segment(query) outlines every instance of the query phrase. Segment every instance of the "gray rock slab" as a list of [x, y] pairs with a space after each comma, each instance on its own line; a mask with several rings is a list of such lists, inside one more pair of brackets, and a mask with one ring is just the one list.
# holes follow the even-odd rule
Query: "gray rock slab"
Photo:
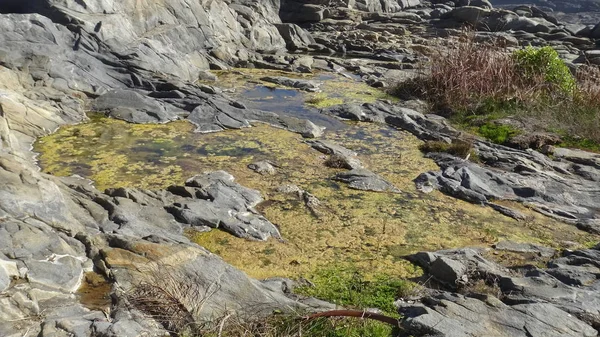
[[338, 160], [342, 167], [350, 170], [363, 168], [362, 164], [358, 158], [357, 153], [346, 148], [332, 141], [326, 140], [310, 140], [306, 142], [312, 147], [320, 152], [328, 155], [333, 156]]
[[549, 304], [539, 303], [508, 306], [493, 298], [482, 300], [457, 294], [444, 293], [436, 296], [430, 297], [418, 304], [400, 307], [400, 313], [405, 317], [400, 324], [409, 333], [419, 335], [430, 335], [450, 337], [477, 336], [520, 336], [524, 337], [535, 336], [597, 336], [597, 331], [589, 325], [566, 312]]
[[534, 244], [523, 243], [519, 243], [510, 241], [501, 241], [494, 245], [495, 250], [507, 251], [521, 253], [532, 253], [540, 256], [541, 257], [551, 257], [555, 255], [557, 251], [555, 249]]
[[39, 284], [66, 292], [74, 292], [80, 287], [83, 274], [82, 261], [70, 256], [52, 258], [48, 261], [30, 260], [25, 262], [28, 269], [27, 278], [30, 282]]
[[149, 96], [145, 96], [137, 92], [130, 90], [113, 90], [95, 99], [93, 103], [92, 109], [96, 111], [105, 113], [112, 117], [135, 123], [163, 123], [179, 119], [179, 115], [184, 113], [183, 111], [172, 106], [166, 105]]
[[[504, 268], [493, 262], [486, 260], [477, 250], [467, 249], [423, 252], [409, 256], [408, 259], [423, 267], [427, 274], [439, 279], [441, 272], [447, 281], [451, 281], [464, 270], [463, 265], [468, 271], [469, 278], [457, 288], [479, 281], [492, 282], [499, 288], [502, 301], [490, 296], [474, 293], [468, 297], [444, 291], [423, 297], [417, 305], [407, 303], [401, 304], [400, 312], [408, 318], [402, 324], [412, 332], [423, 331], [448, 336], [477, 335], [487, 327], [492, 330], [484, 335], [501, 336], [505, 335], [542, 336], [551, 335], [596, 336], [598, 332], [594, 329], [600, 322], [600, 296], [598, 292], [600, 264], [600, 252], [596, 249], [585, 249], [573, 251], [566, 251], [559, 257], [549, 262], [547, 268], [540, 269], [532, 266], [510, 270]], [[450, 282], [442, 282], [451, 290], [455, 290], [457, 285]], [[467, 330], [450, 330], [450, 324]], [[529, 250], [529, 247], [518, 245], [517, 250]], [[509, 318], [521, 322], [517, 324], [509, 323]], [[470, 311], [481, 313], [473, 316]]]
[[366, 169], [362, 168], [363, 169], [354, 169], [349, 171], [336, 174], [333, 178], [335, 180], [347, 183], [350, 188], [367, 191], [384, 192], [400, 193], [400, 190], [384, 179], [376, 174]]

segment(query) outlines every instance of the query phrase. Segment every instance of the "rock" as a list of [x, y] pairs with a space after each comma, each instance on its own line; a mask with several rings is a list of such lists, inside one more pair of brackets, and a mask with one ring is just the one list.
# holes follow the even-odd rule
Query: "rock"
[[599, 23], [593, 27], [589, 34], [589, 37], [593, 39], [600, 39], [600, 23]]
[[349, 187], [354, 189], [370, 191], [400, 193], [401, 191], [390, 183], [374, 173], [364, 168], [360, 168], [356, 169], [353, 169], [349, 171], [336, 174], [333, 178], [335, 180], [344, 182], [349, 184]]
[[329, 10], [322, 6], [317, 4], [305, 3], [303, 1], [293, 0], [283, 0], [281, 4], [279, 15], [283, 22], [300, 23], [313, 22], [317, 22], [321, 21], [329, 16]]
[[276, 170], [274, 164], [269, 161], [258, 161], [248, 165], [248, 168], [262, 175], [271, 175], [276, 173]]
[[540, 149], [546, 145], [554, 145], [559, 144], [562, 140], [560, 136], [556, 134], [543, 132], [534, 132], [532, 133], [520, 134], [510, 138], [506, 145], [517, 148], [522, 149]]
[[442, 16], [442, 18], [452, 18], [452, 19], [462, 23], [468, 23], [472, 25], [476, 25], [485, 18], [491, 15], [491, 11], [487, 9], [482, 8], [473, 6], [464, 6], [462, 7], [458, 7], [447, 13]]
[[323, 84], [320, 82], [309, 80], [294, 79], [280, 76], [276, 77], [268, 76], [266, 77], [262, 77], [261, 80], [267, 82], [298, 89], [303, 91], [314, 92], [320, 91], [319, 87]]
[[504, 215], [505, 215], [519, 221], [525, 220], [528, 218], [524, 214], [508, 207], [493, 203], [487, 203], [487, 205]]
[[482, 8], [487, 9], [492, 9], [493, 7], [490, 1], [486, 0], [468, 0], [464, 1], [460, 1], [460, 6], [473, 6]]
[[[423, 252], [407, 257], [412, 261], [423, 267], [426, 272], [435, 277], [434, 273], [450, 282], [444, 283], [452, 290], [456, 289], [452, 281], [466, 268], [471, 276], [469, 282], [483, 281], [495, 283], [501, 293], [503, 302], [490, 295], [472, 293], [468, 296], [440, 290], [420, 299], [419, 304], [400, 303], [400, 312], [405, 318], [402, 322], [402, 326], [409, 334], [437, 334], [445, 336], [481, 335], [492, 336], [529, 336], [537, 334], [541, 336], [594, 336], [598, 334], [594, 328], [600, 321], [600, 299], [597, 292], [600, 255], [600, 251], [594, 249], [565, 252], [563, 256], [549, 262], [547, 269], [541, 270], [534, 267], [525, 268], [521, 270], [515, 269], [511, 272], [484, 258], [475, 250], [461, 249], [430, 253]], [[501, 247], [506, 245], [519, 251], [529, 251], [531, 246], [502, 243]], [[534, 247], [533, 251], [540, 251], [540, 247]]]
[[451, 11], [440, 16], [443, 20], [439, 23], [444, 27], [456, 27], [466, 23], [482, 30], [490, 31], [522, 31], [530, 33], [549, 33], [558, 28], [555, 23], [549, 21], [556, 21], [548, 16], [539, 15], [536, 17], [528, 17], [520, 16], [516, 13], [501, 9], [492, 9], [484, 5], [485, 8], [472, 6], [457, 7]]
[[497, 300], [490, 298], [482, 300], [457, 294], [445, 293], [428, 298], [415, 305], [407, 305], [400, 308], [400, 312], [405, 318], [401, 324], [403, 329], [411, 334], [418, 335], [422, 334], [451, 337], [468, 336], [576, 336], [593, 336], [598, 333], [592, 327], [562, 310], [549, 304], [539, 303], [508, 306]]
[[408, 131], [412, 133], [416, 136], [424, 140], [431, 140], [442, 141], [450, 143], [450, 135], [459, 133], [450, 127], [443, 121], [434, 116], [426, 116], [414, 110], [403, 107], [400, 105], [394, 105], [383, 102], [377, 102], [370, 104], [347, 104], [324, 109], [323, 113], [329, 114], [343, 118], [358, 121], [385, 123]]
[[370, 12], [386, 12], [390, 13], [397, 12], [401, 10], [406, 8], [418, 6], [420, 4], [420, 0], [360, 0], [355, 0], [353, 7], [361, 11]]
[[600, 170], [600, 154], [585, 151], [581, 150], [562, 148], [554, 148], [553, 154], [555, 157], [560, 158], [579, 164], [594, 167]]
[[594, 167], [583, 165], [576, 164], [571, 166], [572, 169], [574, 173], [588, 180], [594, 181], [596, 182], [600, 182], [600, 170]]
[[323, 140], [315, 140], [311, 141], [306, 141], [310, 146], [320, 152], [330, 156], [330, 159], [325, 163], [331, 167], [351, 169], [359, 169], [363, 167], [362, 164], [358, 158], [356, 153], [341, 146], [331, 141]]
[[289, 130], [300, 134], [306, 138], [313, 138], [320, 137], [323, 133], [324, 127], [317, 126], [309, 120], [292, 117], [287, 115], [253, 109], [249, 109], [240, 104], [222, 97], [196, 103], [187, 120], [196, 125], [198, 132], [212, 132], [230, 129], [237, 129], [250, 127], [252, 121], [258, 121]]
[[580, 221], [576, 224], [578, 228], [585, 231], [593, 234], [600, 235], [600, 219], [585, 219]]
[[282, 238], [276, 227], [263, 217], [257, 214], [253, 209], [262, 199], [258, 191], [252, 190], [235, 183], [233, 177], [223, 170], [194, 177], [186, 181], [186, 185], [195, 189], [195, 197], [202, 200], [188, 200], [176, 199], [172, 205], [166, 205], [165, 209], [179, 221], [194, 226], [207, 226], [215, 228], [222, 228], [236, 236], [261, 240], [267, 240], [270, 236], [278, 239]]
[[[428, 155], [436, 160], [442, 171], [435, 173], [431, 172], [420, 175], [415, 181], [417, 187], [432, 186], [456, 197], [475, 203], [487, 204], [490, 199], [512, 200], [537, 205], [536, 209], [547, 215], [554, 216], [567, 222], [577, 222], [578, 218], [593, 218], [595, 198], [588, 187], [594, 182], [568, 175], [568, 171], [556, 163], [549, 161], [546, 157], [532, 156], [533, 152], [517, 152], [495, 145], [475, 142], [479, 157], [498, 168], [503, 168], [503, 171], [492, 170], [481, 166], [477, 164], [454, 158], [445, 154], [432, 154]], [[562, 174], [561, 180], [554, 178]], [[541, 190], [533, 186], [544, 186]], [[518, 161], [507, 162], [519, 157]]]
[[[212, 295], [205, 298], [201, 296], [204, 305], [195, 313], [194, 320], [211, 320], [215, 314], [222, 315], [232, 310], [244, 314], [250, 314], [258, 317], [271, 314], [274, 309], [281, 308], [285, 311], [303, 309], [308, 308], [299, 302], [286, 297], [281, 288], [277, 289], [264, 284], [259, 281], [248, 278], [244, 273], [223, 262], [220, 258], [195, 245], [161, 245], [125, 237], [111, 237], [110, 246], [116, 248], [106, 248], [104, 252], [106, 261], [110, 264], [117, 282], [125, 287], [134, 290], [134, 286], [143, 282], [163, 287], [186, 285], [195, 289], [203, 296], [207, 290]], [[179, 302], [185, 304], [198, 298], [178, 298]], [[247, 308], [247, 303], [261, 303], [260, 307]], [[215, 292], [215, 284], [219, 286]], [[281, 303], [287, 308], [280, 307]]]
[[556, 250], [554, 249], [534, 244], [518, 243], [510, 241], [501, 241], [494, 245], [494, 249], [502, 251], [507, 251], [521, 253], [532, 253], [537, 255], [541, 257], [546, 257], [546, 258], [554, 256], [556, 254]]
[[[483, 258], [479, 249], [463, 248], [464, 249], [445, 250], [434, 252], [421, 252], [405, 257], [410, 261], [420, 266], [430, 274], [432, 271], [433, 265], [438, 259], [443, 257], [442, 262], [437, 263], [447, 262], [448, 259], [458, 261], [459, 264], [453, 264], [449, 263], [457, 272], [453, 273], [459, 277], [464, 274], [460, 265], [466, 266], [469, 273], [473, 276], [498, 278], [508, 275], [508, 271], [504, 268]], [[451, 282], [450, 286], [454, 286], [457, 284]]]
[[167, 106], [149, 97], [146, 97], [134, 91], [128, 90], [113, 90], [97, 98], [93, 104], [93, 109], [99, 112], [103, 112], [112, 117], [135, 123], [163, 123], [174, 120], [179, 119], [179, 115], [183, 112], [171, 106]]
[[282, 24], [277, 24], [275, 25], [282, 36], [286, 42], [286, 46], [288, 50], [293, 51], [300, 49], [306, 50], [311, 45], [317, 44], [310, 34], [300, 27], [294, 24], [288, 23], [284, 23]]
[[[190, 5], [178, 0], [169, 4], [168, 8], [146, 4], [142, 6], [132, 6], [124, 2], [114, 6], [101, 1], [96, 1], [92, 4], [82, 6], [75, 1], [64, 2], [53, 0], [46, 0], [36, 3], [35, 9], [29, 8], [29, 11], [36, 11], [62, 22], [76, 21], [81, 27], [82, 36], [76, 40], [72, 38], [73, 34], [63, 26], [57, 26], [58, 30], [66, 32], [72, 55], [57, 55], [53, 62], [65, 62], [65, 69], [55, 69], [65, 75], [65, 79], [75, 78], [67, 73], [77, 67], [64, 61], [75, 59], [74, 54], [80, 49], [99, 49], [99, 42], [108, 49], [125, 55], [144, 68], [176, 76], [185, 80], [195, 81], [201, 69], [208, 69], [208, 57], [202, 52], [213, 46], [227, 46], [232, 53], [239, 49], [257, 50], [278, 50], [284, 48], [285, 43], [272, 23], [278, 21], [277, 8], [274, 4], [260, 4], [251, 9], [243, 5], [237, 8], [247, 8], [252, 15], [238, 16], [234, 6], [220, 0], [205, 5], [198, 3]], [[100, 79], [110, 79], [110, 76], [94, 69], [103, 69], [100, 65], [89, 70]], [[94, 32], [99, 20], [102, 24], [100, 32]], [[55, 35], [60, 45], [63, 38], [60, 33]], [[49, 29], [52, 25], [43, 24], [39, 29]], [[246, 20], [247, 26], [239, 24], [238, 20]], [[80, 62], [85, 56], [75, 58]], [[50, 22], [49, 18], [39, 22]]]
[[560, 258], [553, 261], [549, 264], [550, 268], [546, 270], [546, 272], [562, 282], [570, 286], [587, 286], [595, 283], [600, 275], [600, 268], [593, 266], [588, 266], [570, 265], [573, 259], [565, 258]]
[[443, 283], [448, 284], [451, 286], [455, 286], [459, 283], [465, 283], [469, 280], [466, 274], [467, 270], [466, 266], [459, 262], [442, 256], [437, 258], [430, 266], [429, 269], [430, 274], [437, 280]]
[[298, 199], [302, 200], [314, 217], [320, 217], [321, 213], [320, 209], [321, 203], [319, 199], [310, 193], [306, 191], [295, 185], [284, 185], [279, 187], [278, 187], [277, 191], [281, 193], [291, 194], [295, 194]]
[[42, 261], [30, 260], [25, 262], [28, 269], [27, 278], [30, 282], [67, 292], [74, 292], [80, 287], [83, 274], [82, 261], [70, 256], [56, 257], [48, 261]]
[[4, 292], [7, 288], [8, 289], [11, 283], [11, 278], [6, 269], [2, 267], [0, 267], [0, 293]]

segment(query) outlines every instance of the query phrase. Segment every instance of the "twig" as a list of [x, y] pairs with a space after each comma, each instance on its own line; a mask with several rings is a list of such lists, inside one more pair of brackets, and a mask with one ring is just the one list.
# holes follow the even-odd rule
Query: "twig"
[[230, 313], [224, 317], [221, 321], [219, 328], [218, 334], [217, 337], [222, 337], [222, 334], [226, 320], [233, 315]]

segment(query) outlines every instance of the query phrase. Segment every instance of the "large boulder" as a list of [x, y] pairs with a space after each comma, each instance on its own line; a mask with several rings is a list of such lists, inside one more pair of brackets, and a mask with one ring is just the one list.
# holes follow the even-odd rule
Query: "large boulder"
[[299, 49], [308, 49], [309, 45], [313, 45], [316, 43], [314, 39], [309, 33], [300, 27], [294, 24], [286, 23], [276, 24], [277, 29], [286, 42], [287, 49], [291, 51], [295, 51]]

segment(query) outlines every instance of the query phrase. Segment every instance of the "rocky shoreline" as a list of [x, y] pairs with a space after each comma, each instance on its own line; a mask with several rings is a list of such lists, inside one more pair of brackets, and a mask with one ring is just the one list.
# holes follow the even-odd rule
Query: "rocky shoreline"
[[[201, 133], [251, 127], [257, 121], [302, 134], [317, 151], [334, 156], [346, 170], [334, 178], [360, 189], [397, 192], [397, 188], [363, 166], [350, 150], [318, 140], [325, 130], [316, 121], [250, 108], [248, 103], [223, 93], [212, 71], [233, 67], [274, 69], [298, 72], [324, 71], [357, 76], [374, 87], [386, 87], [418, 73], [418, 62], [459, 36], [464, 23], [474, 26], [477, 41], [503, 40], [509, 49], [522, 45], [553, 45], [569, 64], [600, 63], [600, 25], [568, 24], [535, 7], [521, 6], [513, 10], [497, 9], [485, 0], [441, 3], [410, 0], [300, 1], [123, 1], [95, 0], [91, 1], [17, 0], [0, 3], [0, 216], [0, 336], [165, 336], [165, 327], [129, 303], [127, 293], [146, 277], [149, 269], [168, 266], [184, 277], [193, 278], [210, 295], [194, 319], [209, 320], [234, 310], [243, 315], [264, 316], [273, 311], [324, 310], [333, 306], [314, 299], [300, 299], [284, 291], [283, 280], [256, 281], [188, 239], [185, 229], [220, 228], [236, 236], [257, 240], [282, 239], [279, 229], [254, 208], [262, 200], [259, 193], [236, 183], [231, 175], [222, 171], [197, 176], [161, 191], [113, 187], [103, 193], [82, 177], [56, 177], [40, 171], [31, 147], [35, 140], [65, 125], [84, 122], [91, 110], [133, 123], [164, 123], [185, 118]], [[465, 249], [417, 254], [410, 257], [440, 284], [420, 297], [400, 303], [402, 334], [418, 336], [520, 335], [525, 336], [596, 336], [600, 330], [600, 251], [597, 245], [587, 249], [566, 250], [553, 255], [543, 268], [530, 266], [507, 269], [482, 256], [484, 250]], [[532, 150], [518, 150], [477, 140], [473, 144], [484, 164], [439, 154], [430, 155], [441, 168], [436, 172], [415, 172], [417, 188], [427, 193], [435, 189], [473, 203], [486, 205], [519, 220], [519, 212], [496, 202], [503, 200], [520, 202], [540, 213], [574, 225], [596, 235], [600, 234], [600, 156], [580, 151], [555, 148], [552, 159]], [[461, 135], [441, 117], [427, 114], [417, 102], [378, 102], [370, 104], [348, 104], [325, 109], [321, 113], [347, 120], [387, 124], [409, 132], [423, 140], [451, 141]], [[110, 306], [90, 309], [75, 294], [89, 272], [101, 273], [112, 286]], [[493, 296], [454, 293], [460, 288], [480, 280], [500, 290]], [[318, 89], [317, 83], [274, 77], [269, 82], [309, 91]], [[545, 248], [502, 244], [493, 249], [547, 256]], [[307, 191], [302, 193], [306, 205], [316, 203]], [[582, 3], [583, 11], [592, 12], [593, 4]]]

